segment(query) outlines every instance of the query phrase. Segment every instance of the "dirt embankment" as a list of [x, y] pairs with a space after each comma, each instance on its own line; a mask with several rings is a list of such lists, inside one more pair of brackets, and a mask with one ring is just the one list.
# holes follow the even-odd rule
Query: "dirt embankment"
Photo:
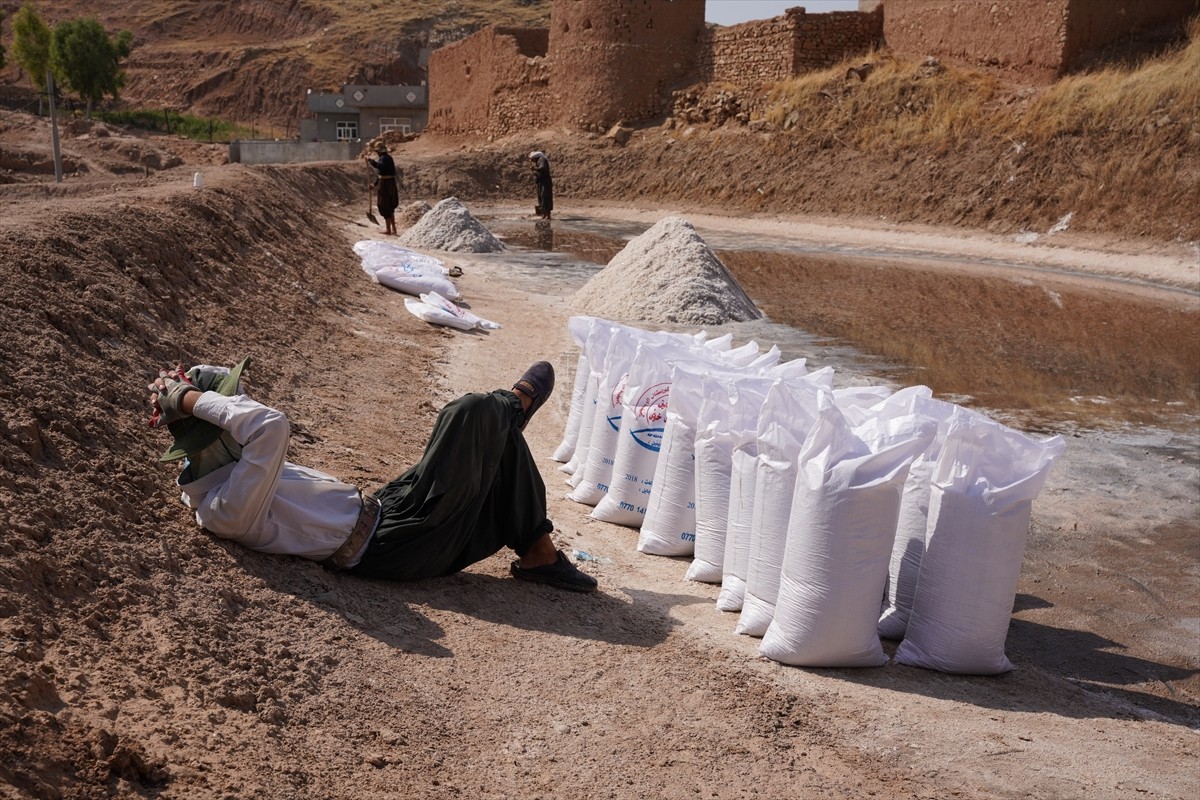
[[[256, 652], [261, 642], [245, 624], [267, 608], [216, 576], [237, 564], [235, 550], [199, 533], [179, 512], [168, 472], [155, 462], [166, 441], [144, 427], [144, 385], [155, 364], [254, 358], [256, 391], [278, 403], [293, 402], [324, 381], [322, 364], [353, 358], [358, 340], [337, 325], [360, 308], [369, 287], [346, 294], [345, 275], [359, 268], [343, 237], [317, 209], [321, 203], [345, 198], [350, 183], [327, 171], [230, 169], [197, 192], [147, 185], [115, 194], [62, 195], [50, 202], [7, 202], [0, 227], [0, 270], [5, 288], [0, 305], [0, 554], [4, 578], [0, 585], [0, 673], [0, 783], [5, 797], [91, 797], [153, 793], [167, 775], [146, 741], [185, 738], [184, 748], [198, 754], [207, 746], [176, 722], [250, 711], [279, 723], [288, 694], [307, 682], [319, 682], [333, 661], [306, 660], [302, 643], [290, 654]], [[437, 334], [419, 331], [405, 340], [412, 357], [395, 364], [388, 385], [408, 387], [390, 412], [419, 421], [430, 406], [422, 369]], [[322, 425], [347, 387], [331, 387], [296, 429], [296, 447], [322, 441]], [[134, 708], [143, 708], [159, 735], [115, 721]], [[395, 469], [366, 457], [342, 474], [378, 476]], [[416, 421], [412, 433], [393, 434], [398, 458], [420, 443]], [[251, 686], [246, 676], [270, 665], [271, 685]]]
[[[847, 796], [933, 798], [1186, 796], [1196, 780], [1175, 767], [1194, 761], [1195, 664], [1120, 626], [1170, 625], [1180, 614], [1154, 597], [1093, 629], [1096, 588], [1134, 584], [1092, 568], [1097, 536], [1138, 564], [1137, 580], [1175, 598], [1188, 575], [1143, 575], [1141, 512], [1096, 511], [1088, 494], [1035, 527], [1039, 556], [1021, 593], [1013, 648], [1023, 669], [1002, 679], [961, 678], [892, 667], [869, 672], [787, 670], [755, 658], [751, 641], [729, 635], [730, 619], [713, 609], [713, 588], [681, 583], [679, 562], [637, 555], [629, 531], [591, 521], [550, 484], [559, 543], [611, 559], [584, 565], [603, 581], [600, 595], [580, 598], [514, 584], [503, 553], [451, 579], [399, 586], [328, 574], [315, 564], [250, 552], [197, 530], [171, 491], [172, 469], [156, 463], [165, 436], [146, 429], [143, 384], [157, 363], [254, 359], [252, 390], [290, 413], [293, 459], [370, 489], [397, 475], [420, 450], [435, 409], [448, 393], [502, 385], [534, 358], [553, 357], [564, 389], [528, 433], [536, 453], [549, 453], [562, 429], [570, 370], [563, 297], [517, 287], [512, 262], [477, 257], [459, 283], [475, 311], [506, 326], [486, 337], [453, 334], [416, 323], [393, 295], [367, 282], [348, 244], [375, 231], [361, 225], [367, 199], [361, 164], [205, 169], [203, 190], [193, 190], [188, 167], [143, 177], [15, 186], [0, 197], [0, 526], [0, 787], [12, 797], [416, 797], [561, 796], [635, 798]], [[515, 141], [472, 152], [435, 152], [429, 141], [398, 153], [410, 194], [427, 199], [525, 195], [529, 179]], [[585, 164], [614, 170], [611, 145], [562, 141], [561, 152], [588, 154], [561, 166], [568, 207]], [[1192, 531], [1167, 522], [1183, 542]]]

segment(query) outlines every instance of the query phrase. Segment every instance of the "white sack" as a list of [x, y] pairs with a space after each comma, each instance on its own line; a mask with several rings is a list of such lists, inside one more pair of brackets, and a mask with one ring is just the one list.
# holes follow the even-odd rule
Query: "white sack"
[[475, 325], [460, 318], [443, 308], [429, 304], [422, 299], [406, 297], [404, 301], [406, 309], [415, 316], [429, 323], [453, 328], [461, 330], [469, 330], [474, 329]]
[[580, 350], [574, 376], [570, 407], [563, 438], [552, 457], [556, 462], [567, 463], [574, 453], [578, 441], [583, 405], [586, 395], [589, 368], [584, 350], [590, 330], [597, 322], [597, 318], [577, 315], [569, 318], [567, 324], [568, 332], [574, 343]]
[[587, 318], [590, 320], [583, 351], [584, 357], [588, 360], [589, 375], [581, 411], [580, 434], [576, 444], [575, 450], [570, 459], [561, 469], [569, 475], [567, 482], [574, 489], [583, 478], [583, 468], [586, 464], [598, 401], [599, 381], [612, 335], [623, 326], [598, 318]]
[[[500, 329], [501, 325], [492, 321], [485, 319], [462, 307], [435, 292], [420, 294], [420, 300], [426, 305], [454, 318], [454, 322], [429, 319], [427, 321], [467, 330], [491, 331]], [[410, 302], [406, 298], [406, 306]]]
[[928, 448], [914, 459], [903, 489], [892, 553], [890, 558], [888, 582], [877, 630], [882, 639], [902, 640], [911, 609], [927, 532], [931, 476], [952, 419], [957, 414], [976, 414], [946, 402], [930, 398], [922, 398], [919, 402], [924, 413], [938, 421], [937, 433]]
[[730, 377], [710, 376], [702, 378], [703, 396], [695, 430], [696, 536], [694, 558], [686, 574], [688, 580], [719, 584], [722, 577], [727, 526], [732, 454], [732, 433], [730, 429], [731, 401]]
[[668, 556], [685, 556], [693, 554], [696, 537], [695, 427], [703, 397], [703, 377], [706, 367], [677, 364], [672, 370], [670, 398], [662, 443], [653, 478], [653, 488], [639, 535], [637, 549], [643, 553]]
[[761, 356], [746, 369], [752, 372], [757, 365], [763, 367], [764, 373], [737, 378], [730, 422], [732, 440], [730, 494], [728, 505], [725, 550], [720, 593], [716, 602], [717, 608], [723, 611], [739, 611], [742, 607], [746, 584], [751, 543], [751, 531], [756, 498], [759, 417], [767, 392], [776, 380], [801, 380], [807, 375], [806, 359], [799, 359], [778, 365], [779, 351], [774, 345], [769, 352]]
[[1032, 507], [1052, 465], [1066, 447], [1060, 436], [1040, 441], [980, 415], [961, 415], [953, 421], [932, 474], [927, 540], [905, 637], [895, 655], [898, 663], [960, 674], [992, 675], [1013, 669], [1004, 651]]
[[[594, 506], [608, 493], [624, 409], [622, 399], [630, 366], [641, 342], [675, 342], [692, 344], [695, 339], [691, 335], [649, 331], [620, 325], [613, 331], [599, 372], [594, 417], [588, 445], [586, 462], [581, 462], [582, 470], [576, 473], [579, 479], [569, 497], [579, 503]], [[589, 355], [589, 362], [595, 372], [597, 360]]]
[[739, 611], [742, 607], [750, 548], [750, 531], [754, 506], [758, 450], [757, 429], [759, 415], [767, 392], [774, 380], [768, 377], [748, 376], [736, 380], [731, 401], [730, 429], [731, 435], [730, 490], [727, 505], [727, 516], [724, 557], [722, 567], [721, 591], [715, 603], [720, 611]]
[[581, 405], [580, 430], [575, 449], [570, 459], [559, 468], [569, 475], [565, 482], [573, 488], [582, 480], [583, 474], [582, 466], [586, 464], [590, 445], [591, 434], [595, 421], [596, 415], [595, 411], [598, 400], [598, 374], [592, 372], [589, 367], [587, 384], [585, 388], [584, 397]]
[[363, 260], [363, 269], [372, 275], [377, 269], [385, 267], [416, 268], [420, 273], [446, 276], [450, 273], [442, 260], [420, 252], [388, 242], [377, 240], [363, 240], [354, 244], [352, 249]]
[[623, 411], [621, 398], [628, 375], [627, 371], [636, 351], [638, 340], [632, 332], [622, 329], [614, 332], [600, 373], [586, 462], [581, 463], [580, 478], [569, 497], [573, 501], [594, 507], [608, 492]]
[[649, 498], [652, 492], [654, 474], [661, 447], [670, 395], [672, 363], [700, 350], [699, 346], [684, 346], [674, 341], [640, 343], [631, 364], [621, 399], [622, 415], [612, 468], [612, 477], [607, 495], [601, 498], [590, 516], [603, 521], [630, 527], [640, 527], [643, 523]]
[[590, 372], [586, 356], [580, 354], [577, 361], [572, 387], [571, 399], [563, 438], [553, 454], [552, 459], [561, 463], [569, 462], [575, 451], [582, 422], [582, 416], [584, 405], [587, 395], [587, 385]]
[[394, 267], [380, 267], [370, 275], [375, 282], [397, 291], [416, 296], [425, 293], [433, 292], [452, 299], [461, 299], [461, 294], [455, 285], [447, 278], [438, 275], [421, 273], [414, 268]]
[[887, 661], [876, 631], [880, 599], [883, 594], [902, 487], [912, 458], [927, 447], [936, 430], [935, 421], [912, 414], [902, 406], [881, 405], [876, 416], [853, 428], [829, 395], [822, 394], [818, 400], [818, 417], [798, 457], [799, 466], [774, 616], [760, 644], [760, 654], [787, 664], [817, 667], [878, 667]]
[[750, 531], [743, 604], [735, 632], [756, 637], [763, 636], [773, 618], [795, 487], [799, 454], [810, 430], [817, 420], [818, 395], [832, 391], [832, 369], [825, 368], [807, 376], [801, 381], [776, 381], [767, 392], [757, 426], [758, 452], [756, 467], [755, 498]]

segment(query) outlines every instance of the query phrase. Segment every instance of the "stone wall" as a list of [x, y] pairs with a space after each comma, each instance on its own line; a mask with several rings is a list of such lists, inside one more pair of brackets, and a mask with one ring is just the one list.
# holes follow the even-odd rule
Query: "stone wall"
[[706, 82], [753, 86], [785, 79], [804, 72], [827, 68], [848, 57], [864, 54], [883, 43], [883, 13], [839, 12], [808, 14], [803, 7], [788, 9], [782, 17], [712, 29], [706, 35], [700, 55], [699, 79]]
[[772, 19], [710, 29], [707, 33], [700, 57], [699, 80], [703, 82], [752, 86], [781, 80], [792, 75], [794, 53], [793, 42], [795, 31], [787, 16], [781, 16]]
[[516, 130], [544, 127], [554, 121], [549, 93], [550, 70], [546, 57], [549, 35], [546, 29], [492, 27], [432, 52], [430, 59], [429, 129], [444, 133], [495, 137]]
[[551, 6], [551, 22], [549, 59], [553, 65], [552, 95], [559, 122], [587, 129], [605, 128], [619, 121], [645, 120], [660, 117], [669, 106], [671, 88], [694, 74], [704, 27], [704, 2], [665, 2], [661, 0], [554, 0]]
[[1199, 10], [1197, 0], [1007, 0], [980, 2], [971, 0], [884, 0], [884, 37], [888, 46], [898, 55], [912, 57], [932, 55], [959, 65], [1010, 69], [1037, 80], [1053, 80], [1080, 64], [1084, 55], [1140, 28], [1180, 21]]

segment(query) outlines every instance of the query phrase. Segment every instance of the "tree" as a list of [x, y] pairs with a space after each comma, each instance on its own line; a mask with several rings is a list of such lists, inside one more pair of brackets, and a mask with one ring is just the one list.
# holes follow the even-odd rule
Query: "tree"
[[33, 8], [28, 1], [15, 15], [13, 21], [13, 40], [12, 54], [16, 62], [29, 77], [32, 83], [36, 86], [47, 80], [50, 63], [50, 47], [52, 36], [50, 29]]
[[[4, 67], [6, 62], [5, 59], [5, 49], [4, 45], [0, 42], [0, 68]], [[3, 22], [4, 14], [0, 11], [0, 25]]]
[[107, 95], [116, 99], [125, 82], [125, 73], [119, 62], [128, 56], [132, 48], [132, 33], [127, 30], [120, 31], [115, 39], [110, 38], [98, 21], [92, 17], [66, 21], [55, 26], [50, 47], [51, 67], [56, 76], [86, 102], [88, 116], [91, 117], [93, 106]]

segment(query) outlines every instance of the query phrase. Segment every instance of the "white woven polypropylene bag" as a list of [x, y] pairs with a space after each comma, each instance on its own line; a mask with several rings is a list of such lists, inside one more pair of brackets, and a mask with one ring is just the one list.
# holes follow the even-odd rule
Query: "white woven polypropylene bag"
[[817, 417], [817, 396], [831, 390], [832, 370], [826, 368], [808, 376], [802, 381], [776, 381], [768, 391], [759, 418], [757, 471], [743, 604], [735, 632], [758, 637], [763, 636], [773, 618], [795, 487], [799, 452]]
[[799, 467], [774, 616], [760, 644], [761, 655], [786, 664], [816, 667], [861, 667], [882, 665], [886, 660], [876, 629], [899, 506], [901, 490], [912, 458], [927, 447], [937, 428], [934, 421], [883, 403], [872, 418], [853, 428], [828, 395], [818, 397], [818, 417], [800, 453]]
[[1013, 669], [1004, 650], [1032, 508], [1052, 465], [1066, 447], [1060, 436], [1040, 441], [980, 415], [961, 416], [949, 430], [932, 474], [927, 538], [905, 636], [895, 656], [898, 663], [960, 674], [991, 675]]

